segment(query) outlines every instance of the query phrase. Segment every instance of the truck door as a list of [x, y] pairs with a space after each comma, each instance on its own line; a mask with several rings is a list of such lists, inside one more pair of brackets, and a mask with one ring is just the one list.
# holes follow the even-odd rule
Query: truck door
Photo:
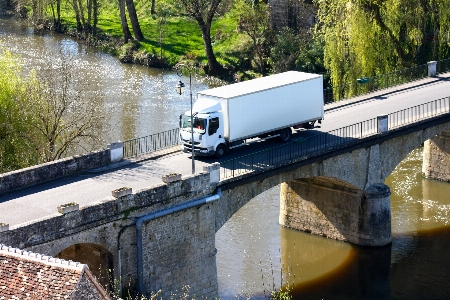
[[209, 119], [208, 134], [208, 145], [206, 146], [212, 147], [210, 146], [215, 146], [218, 140], [223, 138], [223, 126], [221, 126], [219, 119], [219, 117], [213, 117]]

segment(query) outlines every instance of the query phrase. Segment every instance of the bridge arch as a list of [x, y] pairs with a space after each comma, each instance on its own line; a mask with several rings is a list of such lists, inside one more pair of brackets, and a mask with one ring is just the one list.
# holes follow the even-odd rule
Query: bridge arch
[[102, 286], [111, 289], [114, 281], [114, 274], [113, 272], [114, 268], [113, 255], [104, 246], [91, 243], [81, 243], [72, 245], [59, 252], [55, 257], [62, 259], [75, 261], [88, 265], [91, 272], [95, 275]]

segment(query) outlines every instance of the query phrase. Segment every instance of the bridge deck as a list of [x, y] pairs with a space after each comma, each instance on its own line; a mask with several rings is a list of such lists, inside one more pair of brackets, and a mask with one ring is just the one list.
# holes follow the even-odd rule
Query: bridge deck
[[[175, 172], [185, 175], [191, 174], [191, 163], [188, 155], [180, 152], [173, 152], [159, 157], [143, 157], [133, 161], [111, 165], [106, 168], [91, 170], [80, 175], [43, 184], [0, 196], [0, 223], [9, 223], [11, 228], [24, 223], [52, 217], [57, 214], [57, 206], [67, 203], [76, 202], [80, 204], [80, 208], [104, 201], [112, 198], [111, 191], [124, 186], [131, 186], [135, 191], [162, 183], [161, 176]], [[375, 117], [380, 114], [389, 113], [450, 95], [450, 74], [446, 73], [435, 78], [428, 78], [344, 101], [327, 105], [325, 119], [320, 131], [329, 131]], [[229, 158], [246, 154], [278, 145], [278, 142], [269, 140], [265, 142], [243, 147], [230, 154]], [[196, 171], [201, 172], [204, 166], [216, 160], [203, 158], [196, 161]], [[297, 133], [297, 137], [304, 133]]]

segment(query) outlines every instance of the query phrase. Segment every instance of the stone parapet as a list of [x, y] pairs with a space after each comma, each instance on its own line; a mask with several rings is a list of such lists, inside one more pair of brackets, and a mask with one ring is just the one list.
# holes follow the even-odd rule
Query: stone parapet
[[450, 182], [450, 131], [446, 131], [438, 135], [431, 138], [424, 143], [422, 172], [426, 178]]
[[0, 194], [22, 188], [34, 185], [64, 177], [70, 176], [87, 169], [103, 166], [109, 164], [111, 161], [110, 152], [109, 148], [104, 150], [95, 151], [84, 155], [79, 155], [66, 158], [18, 170], [2, 174], [0, 174]]

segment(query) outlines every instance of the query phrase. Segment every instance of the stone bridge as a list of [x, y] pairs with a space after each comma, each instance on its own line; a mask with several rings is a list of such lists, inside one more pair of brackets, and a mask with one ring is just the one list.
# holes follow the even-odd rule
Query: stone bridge
[[450, 115], [446, 114], [397, 129], [367, 137], [348, 147], [334, 150], [318, 156], [264, 172], [221, 181], [218, 163], [207, 167], [203, 173], [184, 177], [116, 198], [112, 197], [87, 207], [24, 224], [16, 228], [0, 228], [0, 243], [70, 260], [87, 262], [92, 270], [98, 270], [97, 275], [104, 284], [108, 284], [108, 270], [114, 270], [110, 275], [120, 282], [123, 289], [130, 288], [148, 294], [161, 289], [163, 298], [182, 292], [183, 286], [189, 285], [191, 296], [215, 297], [218, 293], [216, 262], [215, 234], [235, 212], [257, 195], [281, 183], [280, 225], [343, 241], [366, 246], [381, 246], [391, 243], [389, 186], [384, 185], [385, 179], [393, 170], [411, 151], [425, 143], [423, 171], [427, 177], [450, 181]]

